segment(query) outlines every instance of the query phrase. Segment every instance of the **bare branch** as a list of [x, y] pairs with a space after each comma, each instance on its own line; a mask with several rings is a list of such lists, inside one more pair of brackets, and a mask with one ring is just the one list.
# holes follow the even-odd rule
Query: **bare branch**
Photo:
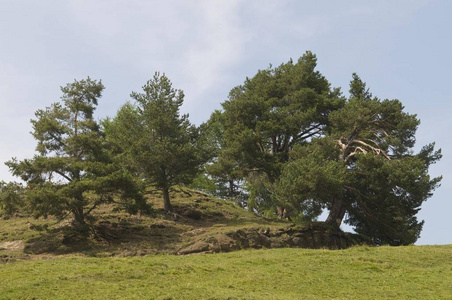
[[[390, 158], [386, 153], [385, 151], [379, 148], [374, 147], [363, 141], [359, 140], [353, 140], [354, 143], [357, 143], [369, 148], [371, 151], [378, 155], [383, 155], [386, 159], [390, 160]], [[361, 147], [357, 147], [356, 149], [360, 148]]]
[[367, 142], [375, 144], [376, 147], [379, 147], [379, 144], [374, 140], [370, 139], [366, 139]]
[[342, 150], [345, 150], [347, 146], [340, 140], [342, 139], [340, 139], [336, 140], [336, 141]]
[[355, 151], [351, 152], [346, 158], [345, 161], [348, 162], [350, 158], [354, 157], [358, 152], [364, 153], [364, 154], [368, 153], [368, 151], [358, 146], [358, 147], [355, 148]]

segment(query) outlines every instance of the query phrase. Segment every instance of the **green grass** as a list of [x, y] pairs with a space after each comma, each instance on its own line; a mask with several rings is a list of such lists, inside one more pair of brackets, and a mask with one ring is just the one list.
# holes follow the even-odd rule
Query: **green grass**
[[345, 250], [276, 249], [268, 250], [251, 250], [220, 254], [183, 256], [164, 255], [118, 258], [61, 257], [52, 259], [25, 261], [0, 265], [0, 299], [7, 299], [210, 299], [452, 299], [452, 245], [446, 246], [370, 247], [355, 247]]
[[[55, 221], [52, 221], [41, 219], [36, 220], [32, 218], [26, 217], [15, 217], [8, 220], [0, 219], [0, 242], [7, 241], [21, 240], [34, 238], [40, 236], [40, 230], [29, 230], [29, 225], [27, 222], [33, 221], [31, 222], [38, 227], [51, 223], [49, 222], [55, 223]], [[38, 228], [42, 231], [44, 229]]]
[[227, 201], [215, 199], [194, 191], [176, 188], [172, 192], [176, 216], [163, 213], [161, 196], [158, 191], [148, 190], [148, 201], [154, 205], [155, 211], [151, 216], [131, 216], [123, 212], [112, 212], [110, 206], [102, 206], [94, 214], [95, 218], [96, 234], [84, 239], [74, 237], [69, 226], [70, 219], [59, 222], [52, 218], [45, 220], [22, 216], [0, 221], [0, 299], [395, 299], [452, 299], [452, 246], [366, 247], [355, 247], [345, 250], [273, 249], [265, 250], [247, 250], [230, 253], [183, 256], [169, 255], [188, 245], [215, 237], [220, 238], [226, 233], [249, 228], [269, 228], [276, 230], [292, 227], [291, 222], [260, 218]]

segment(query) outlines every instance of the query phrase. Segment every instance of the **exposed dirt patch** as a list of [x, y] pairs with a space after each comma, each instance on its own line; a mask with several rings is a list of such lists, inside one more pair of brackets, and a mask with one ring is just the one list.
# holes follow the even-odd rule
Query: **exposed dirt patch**
[[22, 240], [15, 240], [17, 241], [1, 242], [0, 245], [0, 251], [2, 250], [6, 250], [10, 251], [11, 250], [23, 250], [25, 245], [24, 241]]

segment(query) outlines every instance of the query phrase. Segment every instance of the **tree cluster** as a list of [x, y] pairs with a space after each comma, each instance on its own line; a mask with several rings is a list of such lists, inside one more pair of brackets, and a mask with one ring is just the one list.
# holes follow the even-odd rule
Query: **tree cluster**
[[143, 87], [141, 92], [132, 92], [131, 101], [123, 105], [114, 117], [97, 122], [93, 115], [104, 88], [101, 82], [89, 78], [63, 86], [61, 101], [36, 112], [36, 119], [32, 119], [33, 135], [37, 141], [36, 156], [20, 161], [13, 159], [7, 162], [13, 174], [22, 178], [27, 187], [12, 183], [0, 185], [0, 210], [11, 215], [22, 202], [36, 217], [51, 215], [61, 218], [72, 215], [75, 226], [82, 228], [91, 217], [91, 212], [103, 203], [113, 204], [132, 213], [149, 210], [143, 195], [144, 188], [150, 185], [162, 191], [165, 211], [172, 211], [169, 189], [177, 184], [188, 184], [216, 196], [233, 200], [257, 214], [308, 222], [316, 220], [325, 209], [329, 212], [325, 222], [337, 230], [344, 221], [354, 227], [355, 231], [372, 239], [375, 243], [396, 245], [414, 243], [419, 236], [423, 223], [415, 217], [421, 205], [439, 185], [441, 178], [429, 178], [428, 167], [441, 158], [441, 152], [434, 149], [433, 143], [426, 146], [418, 153], [414, 153], [415, 135], [419, 122], [416, 116], [405, 112], [401, 101], [375, 98], [358, 75], [353, 74], [348, 98], [337, 88], [333, 88], [324, 76], [316, 70], [317, 60], [314, 54], [307, 52], [296, 62], [292, 61], [263, 70], [231, 90], [222, 110], [214, 111], [207, 122], [198, 127], [189, 123], [188, 116], [179, 113], [185, 97], [183, 91], [175, 89], [165, 74], [156, 73]]
[[246, 79], [243, 84], [232, 89], [227, 100], [223, 104], [223, 110], [214, 112], [209, 121], [216, 141], [217, 155], [206, 169], [210, 177], [228, 186], [226, 197], [236, 197], [238, 191], [247, 196], [238, 198], [241, 204], [258, 214], [309, 222], [317, 219], [324, 210], [329, 211], [325, 222], [334, 228], [338, 228], [344, 221], [355, 228], [355, 232], [368, 236], [377, 244], [388, 244], [397, 245], [414, 243], [420, 235], [423, 223], [415, 218], [422, 204], [439, 184], [441, 177], [431, 179], [428, 173], [429, 166], [441, 158], [441, 151], [434, 150], [434, 143], [424, 146], [419, 153], [414, 153], [415, 133], [420, 122], [415, 115], [407, 113], [399, 100], [382, 100], [373, 96], [358, 75], [353, 74], [348, 97], [344, 96], [339, 89], [333, 88], [323, 75], [316, 70], [317, 60], [314, 54], [308, 52], [295, 63], [291, 60], [277, 67], [258, 71], [254, 77]]

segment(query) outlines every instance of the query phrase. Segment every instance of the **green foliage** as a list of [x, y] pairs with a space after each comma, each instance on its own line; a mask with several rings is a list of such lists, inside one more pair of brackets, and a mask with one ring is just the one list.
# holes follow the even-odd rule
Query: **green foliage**
[[24, 190], [22, 184], [14, 182], [7, 183], [1, 180], [0, 185], [0, 214], [8, 217], [12, 215], [17, 212], [24, 207], [24, 196], [23, 198]]
[[[424, 222], [417, 220], [416, 216], [423, 202], [432, 195], [433, 189], [437, 187], [441, 178], [430, 178], [427, 172], [428, 167], [425, 160], [421, 159], [419, 155], [409, 156], [395, 160], [387, 160], [377, 156], [368, 154], [360, 156], [356, 164], [356, 169], [351, 180], [350, 198], [351, 204], [346, 222], [354, 226], [356, 232], [370, 237], [377, 244], [404, 245], [414, 243], [419, 237]], [[432, 146], [430, 151], [434, 151]]]
[[[332, 111], [342, 107], [344, 101], [338, 89], [331, 89], [329, 83], [321, 73], [316, 71], [317, 59], [311, 52], [307, 52], [295, 63], [290, 61], [277, 67], [259, 71], [253, 78], [247, 78], [243, 84], [232, 89], [229, 95], [229, 99], [223, 103], [224, 112], [221, 121], [224, 127], [224, 133], [225, 149], [220, 152], [218, 163], [228, 166], [239, 166], [243, 179], [250, 173], [265, 173], [271, 184], [279, 178], [282, 166], [289, 160], [289, 152], [297, 145], [308, 142], [311, 138], [324, 135], [329, 129], [328, 115]], [[263, 201], [249, 199], [256, 204]], [[229, 170], [223, 166], [222, 170]], [[267, 196], [255, 194], [259, 197]]]
[[346, 214], [346, 222], [354, 226], [356, 231], [371, 238], [377, 244], [403, 245], [414, 243], [419, 236], [423, 222], [417, 220], [416, 215], [422, 203], [432, 195], [432, 191], [439, 185], [441, 177], [431, 179], [428, 173], [428, 166], [441, 158], [441, 151], [434, 151], [434, 144], [424, 147], [420, 153], [415, 155], [412, 150], [419, 121], [416, 117], [403, 111], [403, 107], [398, 100], [382, 100], [372, 97], [365, 85], [358, 76], [354, 73], [350, 91], [351, 97], [342, 108], [330, 113], [329, 117], [330, 133], [325, 137], [294, 149], [291, 161], [284, 166], [280, 180], [275, 185], [275, 196], [284, 206], [292, 208], [295, 213], [317, 216], [323, 207], [330, 210], [326, 223], [339, 227]]
[[343, 188], [347, 181], [347, 176], [346, 165], [341, 161], [337, 160], [339, 152], [333, 140], [323, 138], [313, 140], [309, 145], [296, 147], [292, 153], [292, 158], [283, 168], [280, 178], [273, 187], [273, 195], [278, 204], [287, 209], [290, 215], [295, 216], [300, 216], [305, 221], [311, 221], [316, 219], [321, 213], [323, 209], [327, 207], [331, 200], [340, 196]]
[[[143, 87], [143, 91], [130, 94], [134, 102], [123, 105], [114, 118], [103, 120], [100, 127], [93, 118], [93, 113], [104, 88], [102, 83], [91, 79], [76, 81], [62, 88], [62, 101], [36, 113], [36, 120], [32, 120], [33, 136], [38, 140], [36, 157], [19, 162], [15, 158], [7, 163], [13, 173], [27, 182], [27, 205], [36, 217], [52, 215], [62, 218], [71, 212], [77, 223], [83, 225], [90, 212], [102, 203], [116, 203], [132, 212], [146, 208], [139, 184], [149, 183], [163, 192], [165, 212], [172, 210], [169, 192], [171, 186], [185, 184], [224, 199], [230, 199], [258, 214], [313, 222], [325, 208], [330, 211], [326, 223], [338, 229], [344, 220], [353, 226], [357, 232], [367, 236], [377, 244], [405, 245], [415, 243], [424, 224], [415, 217], [421, 206], [439, 185], [441, 177], [429, 178], [429, 166], [441, 158], [441, 151], [434, 150], [434, 143], [426, 146], [417, 154], [413, 152], [416, 130], [420, 123], [416, 115], [408, 114], [399, 100], [382, 100], [373, 96], [357, 74], [353, 74], [348, 99], [342, 96], [340, 90], [331, 88], [330, 84], [317, 69], [317, 57], [308, 51], [296, 63], [292, 61], [263, 70], [230, 91], [228, 100], [223, 103], [223, 111], [215, 111], [207, 122], [198, 128], [190, 123], [187, 115], [179, 114], [184, 98], [183, 92], [173, 88], [169, 78], [157, 72]], [[19, 186], [1, 184], [0, 208], [6, 215], [15, 211], [22, 198]]]
[[275, 204], [271, 196], [271, 189], [272, 185], [266, 173], [253, 172], [248, 175], [244, 186], [248, 192], [249, 196], [247, 200], [246, 207], [251, 211], [256, 212], [256, 213], [267, 217], [271, 217], [274, 213], [274, 208]]
[[225, 184], [240, 180], [246, 180], [244, 185], [238, 189], [247, 191], [248, 197], [245, 205], [251, 210], [267, 216], [274, 215], [307, 221], [315, 220], [325, 208], [330, 211], [326, 223], [337, 228], [344, 220], [355, 227], [356, 231], [370, 237], [378, 244], [409, 244], [415, 242], [421, 231], [423, 222], [417, 220], [416, 215], [422, 203], [431, 196], [432, 192], [439, 184], [441, 178], [430, 178], [428, 174], [429, 165], [441, 158], [441, 152], [434, 150], [433, 144], [426, 147], [418, 154], [413, 154], [416, 130], [420, 122], [415, 115], [408, 114], [399, 100], [381, 100], [373, 96], [358, 75], [354, 73], [350, 86], [350, 96], [347, 100], [342, 97], [338, 89], [331, 89], [330, 84], [316, 69], [316, 56], [307, 51], [295, 64], [291, 61], [278, 67], [260, 71], [253, 77], [231, 90], [228, 101], [223, 103], [224, 112], [215, 111], [209, 121], [217, 147], [216, 156], [206, 170], [218, 184]]
[[200, 170], [200, 166], [205, 159], [205, 153], [202, 148], [202, 141], [198, 129], [188, 121], [188, 115], [180, 115], [179, 110], [183, 103], [184, 95], [182, 91], [174, 89], [169, 79], [157, 72], [143, 87], [143, 93], [132, 92], [131, 97], [136, 101], [135, 105], [127, 104], [122, 107], [114, 119], [105, 122], [105, 126], [108, 140], [117, 146], [122, 157], [122, 164], [129, 166], [132, 172], [139, 174], [150, 183], [163, 191], [165, 210], [170, 211], [172, 207], [169, 197], [169, 188], [174, 185], [190, 183]]
[[[414, 146], [416, 129], [420, 122], [415, 115], [411, 115], [403, 111], [404, 107], [399, 100], [381, 100], [376, 97], [372, 98], [368, 91], [359, 93], [354, 90], [361, 85], [362, 89], [365, 90], [365, 85], [355, 73], [351, 85], [351, 95], [344, 107], [331, 113], [329, 118], [331, 126], [331, 136], [337, 140], [342, 149], [343, 160], [348, 161], [353, 160], [353, 156], [357, 153], [364, 153], [371, 152], [378, 155], [382, 155], [387, 158], [395, 158], [402, 157], [410, 152], [410, 149]], [[356, 96], [355, 93], [363, 96]]]
[[271, 181], [279, 177], [281, 164], [287, 162], [289, 151], [296, 145], [307, 141], [312, 137], [322, 135], [327, 128], [329, 112], [342, 106], [343, 102], [338, 90], [331, 90], [329, 82], [316, 70], [317, 60], [313, 53], [307, 52], [295, 64], [291, 61], [278, 67], [260, 71], [252, 78], [247, 78], [244, 84], [231, 90], [228, 100], [223, 103], [224, 113], [225, 140], [235, 157], [245, 169], [263, 171], [269, 176]]
[[205, 167], [205, 174], [202, 175], [204, 182], [212, 181], [213, 183], [209, 191], [213, 195], [217, 197], [229, 199], [240, 202], [241, 196], [240, 183], [244, 176], [244, 173], [231, 153], [224, 136], [225, 129], [224, 126], [224, 114], [220, 111], [216, 110], [212, 114], [208, 122], [202, 125], [203, 130], [202, 134], [205, 138], [210, 155], [208, 158], [209, 162]]
[[201, 191], [208, 194], [219, 198], [223, 198], [228, 194], [227, 187], [223, 184], [211, 178], [206, 172], [202, 172], [196, 177], [190, 185], [191, 188]]
[[111, 158], [111, 154], [103, 133], [92, 115], [104, 87], [100, 81], [92, 80], [88, 77], [86, 80], [76, 81], [61, 88], [63, 93], [62, 102], [55, 103], [45, 109], [37, 110], [36, 119], [31, 121], [33, 128], [32, 134], [38, 142], [36, 149], [39, 153], [32, 158], [21, 161], [13, 159], [6, 163], [14, 175], [19, 176], [27, 183], [26, 195], [27, 203], [35, 217], [52, 215], [63, 219], [69, 212], [74, 218], [74, 225], [83, 227], [92, 210], [104, 203], [116, 203], [132, 212], [145, 207], [139, 188], [131, 175], [115, 165]]
[[107, 118], [101, 121], [101, 124], [104, 130], [107, 142], [108, 142], [114, 156], [115, 163], [123, 167], [136, 176], [140, 176], [140, 164], [136, 161], [137, 150], [135, 147], [129, 146], [135, 144], [137, 140], [142, 134], [142, 124], [135, 106], [128, 102], [122, 106], [113, 119]]

